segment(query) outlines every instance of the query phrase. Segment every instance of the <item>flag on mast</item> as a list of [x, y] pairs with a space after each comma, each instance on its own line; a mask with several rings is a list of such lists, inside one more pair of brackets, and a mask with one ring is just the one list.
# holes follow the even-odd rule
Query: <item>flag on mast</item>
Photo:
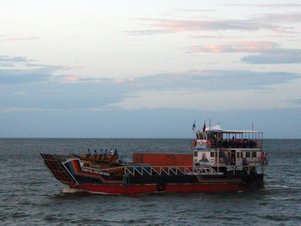
[[206, 126], [206, 122], [204, 120], [203, 131], [204, 132], [205, 132]]
[[192, 130], [194, 130], [195, 132], [196, 126], [196, 122], [195, 120], [192, 126]]

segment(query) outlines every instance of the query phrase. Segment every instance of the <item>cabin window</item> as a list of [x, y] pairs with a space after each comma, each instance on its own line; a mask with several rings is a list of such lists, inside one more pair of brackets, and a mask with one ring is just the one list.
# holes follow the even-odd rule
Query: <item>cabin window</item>
[[236, 154], [238, 159], [240, 156], [240, 152], [236, 152], [238, 153]]
[[197, 157], [198, 156], [198, 152], [196, 150], [194, 153], [194, 157]]
[[252, 152], [252, 157], [255, 158], [256, 158], [256, 152]]
[[250, 156], [250, 152], [246, 152], [246, 157], [249, 158]]
[[215, 153], [213, 152], [211, 152], [210, 157], [213, 157], [211, 158], [215, 157]]

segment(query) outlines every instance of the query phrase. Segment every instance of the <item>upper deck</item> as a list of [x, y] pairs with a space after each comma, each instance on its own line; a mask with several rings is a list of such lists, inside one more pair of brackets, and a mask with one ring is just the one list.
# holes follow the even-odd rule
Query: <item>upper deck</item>
[[253, 167], [267, 165], [267, 157], [266, 153], [262, 151], [263, 132], [252, 130], [223, 130], [219, 125], [209, 128], [202, 127], [204, 128], [201, 130], [195, 130], [196, 137], [197, 139], [192, 142], [193, 162], [194, 168], [200, 168], [207, 166], [215, 167], [218, 169], [221, 167], [231, 168], [236, 170], [242, 167]]
[[222, 130], [219, 125], [214, 127], [201, 130], [195, 130], [196, 137], [198, 141], [204, 141], [202, 142], [197, 142], [197, 144], [202, 143], [206, 143], [206, 148], [251, 148], [262, 149], [263, 132], [252, 130]]

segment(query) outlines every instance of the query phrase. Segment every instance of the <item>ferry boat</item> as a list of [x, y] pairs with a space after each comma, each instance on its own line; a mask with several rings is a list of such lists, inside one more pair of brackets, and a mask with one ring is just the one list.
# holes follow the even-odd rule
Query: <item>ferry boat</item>
[[117, 150], [113, 150], [106, 149], [99, 153], [90, 153], [79, 155], [72, 154], [68, 155], [46, 154], [41, 154], [46, 165], [57, 180], [73, 189], [95, 193], [118, 195], [135, 195], [147, 193], [163, 192], [178, 193], [205, 192], [234, 192], [260, 189], [264, 187], [264, 169], [268, 162], [268, 155], [262, 149], [263, 133], [258, 131], [250, 130], [222, 130], [220, 126], [206, 127], [205, 123], [203, 128], [198, 130], [194, 129], [196, 135], [196, 139], [192, 140], [190, 153], [177, 154], [173, 153], [168, 154], [164, 153], [134, 153], [132, 157], [132, 162], [127, 163], [120, 160]]

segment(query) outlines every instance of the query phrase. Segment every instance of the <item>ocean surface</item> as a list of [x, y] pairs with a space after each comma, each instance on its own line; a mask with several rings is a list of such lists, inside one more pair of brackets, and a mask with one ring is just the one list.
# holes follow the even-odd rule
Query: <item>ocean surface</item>
[[125, 196], [109, 196], [77, 192], [68, 189], [54, 178], [44, 164], [39, 153], [55, 153], [59, 154], [78, 153], [86, 153], [88, 148], [92, 150], [104, 147], [117, 148], [124, 161], [129, 161], [133, 152], [137, 151], [154, 152], [190, 152], [190, 140], [186, 139], [0, 139], [0, 225], [301, 225], [301, 140], [264, 140], [264, 150], [269, 153], [269, 166], [265, 171], [265, 189], [255, 192], [223, 193], [207, 194], [203, 193], [191, 194], [156, 194], [135, 196], [131, 197]]

